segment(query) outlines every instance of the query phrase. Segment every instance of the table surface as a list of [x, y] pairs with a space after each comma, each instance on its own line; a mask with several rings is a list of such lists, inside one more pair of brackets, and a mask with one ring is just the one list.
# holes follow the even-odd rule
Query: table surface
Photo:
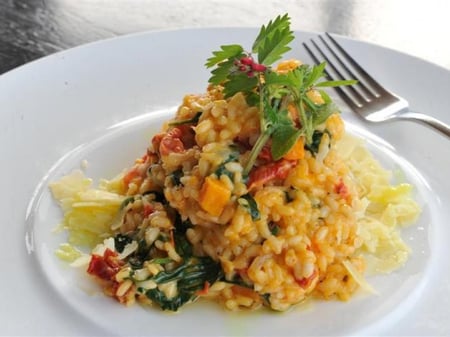
[[442, 66], [450, 70], [450, 44], [446, 42], [450, 33], [450, 21], [448, 17], [447, 0], [299, 0], [253, 0], [248, 2], [239, 0], [65, 0], [0, 0], [0, 74], [26, 63], [44, 56], [79, 45], [98, 40], [141, 31], [198, 27], [250, 26], [257, 27], [279, 14], [287, 12], [292, 18], [293, 29], [312, 31], [327, 31], [378, 44], [422, 58]]

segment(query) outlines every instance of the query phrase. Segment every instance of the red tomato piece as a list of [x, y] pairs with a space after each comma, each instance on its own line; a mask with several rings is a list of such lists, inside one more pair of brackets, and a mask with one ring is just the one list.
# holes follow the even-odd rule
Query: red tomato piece
[[343, 199], [347, 199], [349, 196], [349, 192], [347, 187], [341, 178], [339, 182], [339, 183], [336, 184], [334, 188], [335, 192], [336, 193], [340, 195]]
[[88, 274], [94, 275], [104, 280], [112, 280], [119, 270], [123, 263], [118, 257], [117, 253], [108, 248], [104, 252], [103, 256], [95, 254], [92, 254], [91, 260], [87, 270]]
[[160, 145], [161, 141], [165, 135], [165, 133], [159, 133], [154, 136], [151, 141], [152, 142], [153, 150], [153, 151], [158, 152], [159, 150]]
[[143, 208], [143, 213], [144, 217], [148, 217], [149, 215], [153, 213], [154, 209], [151, 204], [145, 204]]
[[196, 294], [199, 296], [206, 295], [208, 294], [210, 286], [210, 283], [207, 281], [205, 281], [203, 289], [199, 290]]
[[271, 150], [269, 146], [264, 146], [258, 156], [258, 158], [264, 160], [268, 162], [272, 162], [273, 160], [272, 153], [271, 155]]
[[263, 186], [265, 184], [276, 179], [283, 180], [287, 178], [290, 169], [296, 165], [297, 161], [292, 161], [283, 159], [276, 162], [274, 162], [254, 168], [250, 173], [249, 176], [248, 186], [249, 190], [252, 189]]
[[185, 150], [184, 145], [181, 139], [182, 135], [182, 130], [179, 128], [173, 128], [164, 135], [161, 140], [159, 146], [159, 151], [161, 156], [163, 156], [167, 155], [171, 153], [180, 153], [184, 151]]
[[193, 125], [181, 125], [176, 128], [180, 129], [181, 134], [180, 138], [184, 146], [184, 149], [188, 149], [193, 147], [196, 143], [195, 138], [195, 132], [192, 126]]
[[315, 269], [314, 272], [308, 277], [302, 278], [301, 280], [297, 280], [297, 284], [301, 285], [299, 286], [305, 289], [309, 287], [312, 283], [314, 279], [318, 276], [318, 273]]
[[125, 186], [128, 186], [131, 181], [136, 177], [139, 176], [139, 173], [137, 169], [136, 168], [132, 168], [127, 172], [123, 178], [123, 183], [124, 181]]

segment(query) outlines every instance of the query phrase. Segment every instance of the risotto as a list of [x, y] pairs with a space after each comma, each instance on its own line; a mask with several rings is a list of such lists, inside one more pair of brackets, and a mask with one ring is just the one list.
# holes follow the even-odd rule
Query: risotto
[[[62, 227], [68, 231], [68, 242], [59, 247], [56, 254], [75, 266], [86, 268], [88, 274], [99, 283], [106, 294], [127, 305], [137, 302], [175, 311], [185, 304], [203, 298], [220, 303], [229, 310], [255, 309], [265, 306], [278, 311], [283, 311], [309, 298], [348, 300], [360, 287], [371, 290], [363, 276], [369, 272], [389, 272], [402, 266], [409, 256], [409, 249], [400, 237], [399, 226], [414, 222], [421, 210], [411, 196], [412, 187], [404, 183], [392, 185], [389, 171], [384, 170], [367, 150], [362, 141], [347, 134], [339, 112], [316, 81], [305, 82], [324, 68], [307, 66], [296, 60], [282, 61], [272, 68], [270, 60], [261, 63], [233, 45], [223, 46], [206, 64], [218, 66], [205, 93], [185, 96], [174, 117], [166, 122], [159, 133], [153, 136], [146, 152], [131, 167], [110, 180], [102, 180], [97, 187], [79, 171], [49, 185], [64, 212]], [[264, 34], [288, 28], [288, 16], [276, 18], [263, 28], [255, 43], [260, 55], [271, 41], [263, 43]], [[229, 76], [216, 78], [225, 65]], [[294, 82], [299, 94], [288, 96]], [[302, 82], [297, 81], [298, 73], [303, 74]]]

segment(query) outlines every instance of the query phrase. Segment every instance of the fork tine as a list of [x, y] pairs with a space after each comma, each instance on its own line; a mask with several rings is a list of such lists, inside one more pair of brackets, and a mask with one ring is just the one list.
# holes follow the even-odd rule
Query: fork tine
[[[325, 31], [325, 34], [339, 51], [346, 59], [351, 66], [360, 74], [362, 75], [364, 80], [374, 89], [379, 92], [378, 94], [375, 93], [362, 82], [360, 81], [361, 85], [367, 90], [369, 90], [378, 97], [380, 92], [381, 93], [386, 93], [386, 91], [366, 70], [359, 65], [356, 61], [337, 41], [332, 35]], [[325, 41], [323, 37], [319, 36], [328, 48], [339, 61], [344, 68], [355, 78], [359, 78], [346, 64], [341, 61], [339, 57], [336, 53]]]
[[[363, 82], [360, 79], [342, 60], [342, 56], [338, 55], [324, 38], [321, 34], [318, 36], [328, 53], [332, 58], [329, 57], [319, 46], [314, 40], [311, 40], [324, 59], [326, 60], [328, 65], [332, 68], [334, 72], [338, 74], [341, 80], [344, 80], [348, 78], [353, 78], [359, 81], [355, 85], [349, 86], [343, 91], [347, 94], [348, 90], [353, 96], [351, 97], [357, 101], [357, 106], [361, 107], [365, 103], [371, 102], [374, 98], [378, 98], [379, 94], [369, 87]], [[347, 73], [344, 76], [343, 72]]]
[[[338, 86], [334, 88], [342, 99], [349, 105], [350, 109], [367, 121], [374, 122], [383, 122], [394, 119], [403, 120], [409, 120], [422, 123], [440, 132], [444, 135], [450, 137], [450, 126], [428, 115], [409, 111], [409, 104], [405, 99], [385, 89], [360, 66], [339, 44], [328, 32], [326, 35], [333, 45], [332, 49], [322, 36], [319, 37], [323, 45], [328, 49], [325, 53], [312, 38], [309, 43], [315, 47], [311, 47], [304, 41], [303, 45], [316, 64], [320, 64], [324, 58], [330, 67], [324, 69], [325, 73], [330, 80], [338, 80], [342, 78], [341, 69], [357, 79], [359, 78], [353, 74], [358, 73], [374, 92], [378, 90], [378, 94], [371, 99], [366, 100], [367, 105], [357, 100], [358, 93], [353, 85], [344, 87]], [[362, 89], [361, 82], [357, 86], [358, 90]], [[339, 53], [334, 53], [333, 49], [336, 49]], [[334, 64], [331, 59], [336, 60]], [[321, 54], [322, 58], [317, 55]], [[332, 73], [329, 69], [333, 69]]]
[[[334, 71], [338, 76], [340, 81], [341, 80], [345, 80], [347, 78], [331, 59], [328, 56], [319, 46], [314, 40], [311, 40], [312, 43], [319, 52], [323, 58], [327, 63]], [[355, 86], [349, 86], [348, 89], [355, 95], [357, 99], [362, 100], [368, 102], [370, 101], [370, 97], [369, 99], [356, 90]], [[327, 49], [331, 49], [329, 47], [320, 35], [319, 36], [327, 48]], [[341, 65], [342, 65], [342, 61], [335, 56], [336, 58]], [[348, 69], [345, 67], [342, 68], [348, 72]], [[369, 96], [371, 96], [371, 94], [369, 91]]]
[[[358, 81], [357, 85], [360, 87], [366, 96], [362, 96], [366, 101], [370, 101], [372, 97], [379, 97], [380, 95], [373, 89], [367, 86], [364, 82], [360, 80], [359, 76], [349, 67], [347, 65], [337, 53], [330, 45], [325, 39], [322, 35], [318, 35], [319, 39], [321, 40], [323, 44], [332, 55], [337, 62], [350, 76], [350, 78], [357, 79]], [[334, 63], [330, 61], [327, 61], [334, 70], [338, 71]], [[339, 49], [345, 58], [349, 57], [348, 53], [342, 52], [343, 48], [339, 46], [342, 49]], [[352, 63], [347, 58], [347, 62]], [[330, 37], [329, 33], [324, 33], [326, 34]], [[334, 40], [331, 40], [335, 43], [338, 43]], [[369, 96], [369, 99], [364, 98]]]
[[[342, 99], [353, 108], [361, 108], [362, 105], [345, 91], [342, 87], [339, 86], [334, 88], [338, 92]], [[303, 42], [304, 47], [308, 53], [313, 59], [316, 64], [319, 64], [321, 61], [315, 52], [309, 47], [307, 43]], [[342, 78], [338, 78], [335, 76], [325, 68], [325, 73], [329, 79], [334, 81], [343, 79], [344, 77], [337, 70], [336, 73]], [[329, 65], [330, 63], [328, 57], [325, 55], [315, 42], [316, 41], [312, 40], [311, 41], [322, 56]], [[352, 87], [354, 86], [349, 86], [350, 90], [358, 96], [362, 96]]]

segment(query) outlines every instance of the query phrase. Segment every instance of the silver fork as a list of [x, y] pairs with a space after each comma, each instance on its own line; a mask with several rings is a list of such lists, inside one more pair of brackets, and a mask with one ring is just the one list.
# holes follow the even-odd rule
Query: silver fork
[[425, 114], [410, 111], [408, 102], [403, 98], [384, 88], [355, 61], [329, 33], [325, 33], [326, 37], [319, 35], [322, 46], [313, 39], [310, 40], [310, 45], [303, 43], [304, 47], [313, 59], [318, 64], [322, 61], [326, 61], [328, 67], [324, 70], [330, 80], [357, 79], [358, 83], [354, 85], [345, 87], [336, 87], [338, 94], [349, 106], [353, 111], [357, 113], [366, 120], [372, 122], [383, 122], [396, 119], [405, 120], [409, 120], [422, 123], [450, 137], [450, 126], [432, 117]]

